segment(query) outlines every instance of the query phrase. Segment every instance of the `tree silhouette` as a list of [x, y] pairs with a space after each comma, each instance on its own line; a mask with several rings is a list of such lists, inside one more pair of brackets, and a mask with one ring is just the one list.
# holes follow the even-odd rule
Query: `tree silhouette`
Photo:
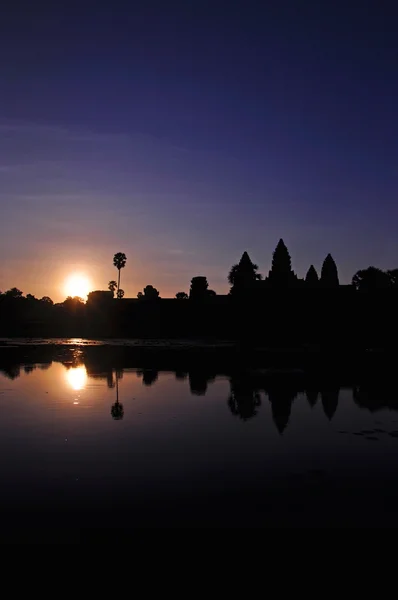
[[48, 305], [52, 305], [51, 306], [54, 304], [53, 300], [49, 297], [47, 296], [43, 296], [40, 301]]
[[125, 294], [124, 290], [119, 288], [117, 292], [117, 297], [118, 299], [122, 299], [123, 298]]
[[325, 288], [335, 288], [339, 286], [339, 282], [338, 273], [335, 261], [329, 253], [325, 259], [322, 266], [320, 282], [321, 286]]
[[379, 289], [385, 289], [391, 287], [391, 280], [389, 274], [385, 272], [378, 268], [371, 266], [364, 270], [360, 270], [354, 275], [352, 279], [352, 283], [358, 291], [369, 291]]
[[74, 297], [68, 296], [64, 301], [63, 303], [62, 303], [64, 307], [71, 310], [75, 310], [84, 306], [84, 300], [80, 297], [76, 296]]
[[297, 278], [291, 266], [291, 258], [287, 248], [282, 239], [280, 239], [273, 254], [272, 265], [268, 277], [268, 283], [275, 287], [287, 287], [297, 282]]
[[311, 265], [308, 270], [305, 279], [305, 285], [310, 288], [313, 288], [318, 286], [319, 282], [319, 278], [316, 270], [313, 265]]
[[192, 278], [191, 282], [190, 291], [190, 299], [199, 300], [203, 299], [203, 298], [207, 297], [208, 285], [207, 278], [203, 276], [197, 276]]
[[138, 292], [137, 294], [137, 298], [140, 300], [141, 300], [145, 297], [144, 296], [142, 292]]
[[113, 295], [113, 297], [118, 286], [116, 281], [114, 280], [110, 280], [108, 284], [108, 290], [112, 292]]
[[398, 289], [398, 269], [392, 269], [394, 270], [389, 270], [387, 271], [387, 275], [388, 275], [390, 280], [390, 284], [393, 289]]
[[189, 298], [187, 293], [185, 292], [178, 292], [175, 297], [179, 300], [185, 300]]
[[159, 291], [151, 285], [147, 285], [144, 289], [143, 291], [145, 300], [155, 300], [159, 299]]
[[261, 274], [257, 273], [258, 266], [252, 262], [247, 252], [245, 250], [238, 264], [233, 265], [228, 276], [228, 280], [232, 287], [231, 286], [230, 294], [243, 294], [252, 290], [256, 282], [262, 278]]
[[23, 292], [17, 288], [15, 287], [12, 288], [5, 292], [5, 296], [7, 297], [16, 298], [20, 298], [23, 296]]
[[118, 281], [117, 288], [119, 291], [120, 287], [120, 275], [121, 269], [125, 267], [127, 259], [125, 254], [121, 252], [119, 252], [114, 255], [113, 262], [114, 266], [118, 269]]

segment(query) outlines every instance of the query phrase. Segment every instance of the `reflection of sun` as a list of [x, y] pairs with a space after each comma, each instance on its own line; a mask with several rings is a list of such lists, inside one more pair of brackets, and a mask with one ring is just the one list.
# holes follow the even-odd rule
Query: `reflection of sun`
[[83, 389], [86, 383], [87, 378], [87, 374], [85, 366], [80, 366], [75, 368], [71, 368], [66, 371], [66, 378], [68, 383], [73, 390], [77, 391]]
[[64, 289], [65, 293], [69, 296], [75, 297], [76, 296], [86, 299], [87, 296], [90, 290], [90, 283], [89, 279], [85, 276], [80, 274], [74, 274], [69, 276], [65, 282]]

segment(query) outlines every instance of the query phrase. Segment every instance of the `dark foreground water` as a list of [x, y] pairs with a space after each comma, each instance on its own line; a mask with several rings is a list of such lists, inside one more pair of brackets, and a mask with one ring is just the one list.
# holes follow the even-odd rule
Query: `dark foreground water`
[[0, 508], [1, 536], [5, 539], [21, 540], [56, 539], [67, 541], [105, 538], [140, 526], [251, 527], [263, 526], [296, 527], [396, 526], [398, 522], [398, 406], [397, 387], [375, 378], [347, 385], [335, 378], [313, 378], [299, 371], [287, 372], [245, 368], [210, 372], [196, 364], [193, 368], [158, 371], [155, 364], [139, 368], [124, 365], [120, 355], [112, 367], [112, 355], [103, 350], [101, 355], [87, 358], [83, 349], [69, 348], [61, 353], [47, 350], [44, 359], [22, 351], [4, 352], [0, 368]]

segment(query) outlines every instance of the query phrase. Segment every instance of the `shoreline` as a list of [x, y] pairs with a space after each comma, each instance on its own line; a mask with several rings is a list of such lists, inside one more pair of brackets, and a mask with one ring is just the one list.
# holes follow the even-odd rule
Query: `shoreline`
[[383, 373], [390, 377], [396, 370], [397, 351], [391, 349], [347, 347], [347, 345], [322, 347], [318, 345], [293, 347], [254, 346], [248, 343], [221, 340], [129, 339], [104, 339], [90, 340], [86, 338], [0, 338], [0, 363], [40, 364], [53, 361], [68, 362], [79, 360], [88, 364], [100, 363], [103, 368], [155, 368], [160, 371], [165, 370], [201, 370], [211, 372], [223, 372], [238, 373], [250, 370], [268, 370], [280, 373], [306, 373], [315, 376], [327, 376], [333, 378], [338, 374], [361, 374], [367, 376]]

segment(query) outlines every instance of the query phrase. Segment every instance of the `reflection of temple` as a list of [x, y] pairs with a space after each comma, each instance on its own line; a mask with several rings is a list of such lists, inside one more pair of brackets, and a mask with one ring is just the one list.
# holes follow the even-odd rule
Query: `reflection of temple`
[[331, 387], [321, 392], [321, 398], [322, 404], [325, 414], [329, 420], [333, 420], [332, 419], [336, 411], [338, 406], [339, 394], [339, 387]]
[[267, 395], [271, 405], [273, 420], [280, 434], [282, 434], [288, 424], [290, 416], [292, 404], [301, 388], [301, 381], [294, 377], [265, 374], [257, 374], [241, 373], [239, 377], [230, 377], [231, 394], [228, 400], [228, 405], [232, 413], [244, 420], [251, 418], [257, 415], [258, 409], [261, 404], [261, 400], [260, 391], [263, 390]]
[[319, 394], [317, 389], [312, 387], [307, 387], [306, 390], [306, 397], [309, 404], [312, 409], [316, 404], [318, 399]]
[[298, 395], [298, 390], [294, 383], [290, 384], [278, 378], [277, 380], [274, 380], [267, 383], [266, 392], [271, 405], [273, 420], [280, 434], [282, 434], [288, 424], [291, 412], [292, 403]]
[[[231, 394], [228, 400], [228, 405], [232, 413], [246, 420], [256, 415], [261, 404], [260, 392], [265, 391], [271, 404], [273, 422], [281, 435], [288, 425], [291, 413], [292, 404], [300, 392], [305, 392], [308, 402], [311, 407], [315, 406], [319, 395], [318, 384], [310, 381], [306, 382], [302, 374], [264, 373], [255, 374], [242, 373], [237, 377], [230, 377]], [[330, 421], [333, 417], [338, 406], [339, 392], [339, 387], [332, 383], [321, 392], [323, 410]]]
[[[230, 369], [223, 370], [224, 375], [229, 373], [230, 392], [228, 399], [228, 407], [232, 414], [244, 421], [250, 420], [258, 414], [264, 401], [263, 393], [267, 395], [271, 406], [273, 420], [279, 432], [284, 432], [289, 422], [293, 403], [298, 394], [303, 392], [310, 407], [314, 407], [320, 398], [318, 412], [321, 408], [329, 420], [333, 419], [338, 407], [340, 380], [329, 365], [327, 371], [314, 370], [312, 376], [301, 371], [251, 370], [230, 365]], [[48, 369], [54, 361], [65, 366], [68, 384], [75, 390], [82, 389], [86, 382], [87, 377], [106, 380], [108, 387], [115, 390], [116, 397], [111, 409], [112, 417], [117, 420], [122, 419], [124, 414], [123, 404], [119, 401], [119, 389], [124, 367], [135, 370], [145, 387], [155, 385], [158, 380], [159, 373], [157, 369], [144, 367], [137, 371], [136, 356], [126, 358], [125, 350], [94, 347], [54, 350], [47, 346], [40, 348], [27, 346], [21, 349], [11, 347], [0, 350], [0, 371], [3, 376], [13, 380], [24, 374], [28, 376], [36, 369]], [[385, 408], [398, 411], [398, 397], [393, 371], [387, 372], [362, 372], [360, 381], [353, 389], [353, 400], [358, 407], [373, 411]], [[207, 393], [209, 382], [213, 381], [217, 371], [203, 365], [197, 360], [189, 362], [189, 358], [183, 357], [175, 374], [176, 380], [186, 382], [181, 386], [189, 386], [191, 394], [201, 397]], [[170, 367], [169, 363], [162, 365], [166, 368]]]

